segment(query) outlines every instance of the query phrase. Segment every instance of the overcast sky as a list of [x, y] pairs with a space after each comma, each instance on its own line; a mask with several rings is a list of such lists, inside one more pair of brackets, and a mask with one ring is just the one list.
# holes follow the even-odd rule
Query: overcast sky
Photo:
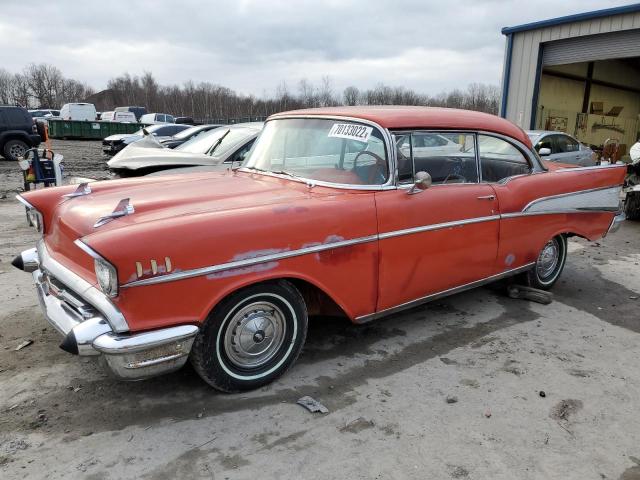
[[476, 82], [499, 84], [505, 44], [500, 28], [543, 19], [626, 4], [622, 1], [565, 0], [519, 1], [489, 0], [438, 1], [426, 0], [341, 0], [321, 1], [239, 0], [226, 2], [197, 0], [130, 0], [124, 1], [56, 0], [52, 1], [0, 0], [0, 67], [16, 72], [29, 63], [48, 63], [58, 66], [65, 76], [86, 82], [98, 90], [104, 88], [109, 78], [128, 72], [134, 76], [150, 70], [161, 84], [181, 84], [188, 80], [215, 82], [245, 94], [271, 95], [283, 79], [293, 92], [302, 77], [317, 83], [323, 75], [329, 75], [337, 92], [349, 85], [368, 88], [380, 82], [393, 86], [401, 85], [423, 93], [434, 94]]

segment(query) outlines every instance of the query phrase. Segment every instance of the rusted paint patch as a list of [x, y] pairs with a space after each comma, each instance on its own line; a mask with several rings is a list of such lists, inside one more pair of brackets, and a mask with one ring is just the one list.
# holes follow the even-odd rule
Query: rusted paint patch
[[226, 270], [209, 274], [205, 277], [209, 280], [214, 280], [233, 276], [242, 275], [267, 271], [275, 268], [280, 264], [276, 260], [271, 262], [267, 262], [245, 267], [238, 268]]
[[272, 255], [284, 252], [291, 250], [288, 248], [283, 248], [279, 249], [274, 247], [273, 249], [269, 249], [257, 250], [241, 253], [236, 254], [230, 261], [230, 262], [256, 258], [268, 255]]

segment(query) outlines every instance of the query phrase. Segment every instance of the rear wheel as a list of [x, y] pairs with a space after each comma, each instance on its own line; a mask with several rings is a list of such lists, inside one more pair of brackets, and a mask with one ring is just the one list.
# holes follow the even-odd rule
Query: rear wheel
[[208, 317], [192, 348], [191, 361], [199, 375], [214, 388], [227, 392], [234, 392], [258, 388], [271, 382], [285, 372], [296, 360], [303, 346], [307, 330], [307, 311], [303, 298], [295, 287], [285, 280], [251, 286], [232, 294], [220, 303]]
[[7, 141], [4, 147], [3, 152], [4, 156], [7, 160], [16, 161], [25, 154], [29, 147], [26, 143], [20, 140], [15, 139]]
[[532, 287], [546, 290], [551, 288], [555, 283], [559, 277], [565, 265], [567, 254], [567, 241], [565, 235], [558, 235], [547, 242], [540, 252], [533, 269], [527, 273], [527, 284]]

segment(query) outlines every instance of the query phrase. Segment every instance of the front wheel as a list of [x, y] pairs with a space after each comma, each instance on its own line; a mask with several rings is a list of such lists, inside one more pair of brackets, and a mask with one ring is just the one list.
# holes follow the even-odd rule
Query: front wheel
[[567, 256], [567, 240], [565, 235], [559, 235], [554, 237], [546, 243], [540, 252], [533, 269], [527, 273], [527, 278], [529, 286], [536, 288], [547, 290], [553, 286], [559, 277], [564, 267]]
[[307, 309], [303, 298], [293, 285], [285, 281], [277, 281], [251, 286], [234, 293], [225, 299], [212, 311], [194, 342], [191, 355], [191, 361], [199, 375], [210, 385], [221, 391], [234, 392], [254, 389], [270, 383], [281, 375], [294, 363], [303, 347], [307, 331]]

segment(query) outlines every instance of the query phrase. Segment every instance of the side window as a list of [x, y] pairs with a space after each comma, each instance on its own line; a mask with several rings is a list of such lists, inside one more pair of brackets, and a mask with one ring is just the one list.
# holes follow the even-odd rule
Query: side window
[[566, 153], [575, 152], [579, 150], [579, 146], [577, 142], [572, 138], [568, 136], [564, 135], [559, 135], [555, 138], [557, 138], [557, 147], [559, 153]]
[[498, 182], [511, 176], [530, 173], [531, 169], [528, 161], [521, 151], [510, 143], [500, 138], [484, 135], [479, 135], [478, 140], [482, 178], [482, 182]]
[[396, 135], [399, 178], [400, 183], [413, 183], [414, 172], [424, 171], [430, 174], [433, 184], [476, 183], [478, 179], [475, 150], [474, 135], [466, 133], [456, 134], [447, 133], [446, 137], [437, 133], [414, 132]]

